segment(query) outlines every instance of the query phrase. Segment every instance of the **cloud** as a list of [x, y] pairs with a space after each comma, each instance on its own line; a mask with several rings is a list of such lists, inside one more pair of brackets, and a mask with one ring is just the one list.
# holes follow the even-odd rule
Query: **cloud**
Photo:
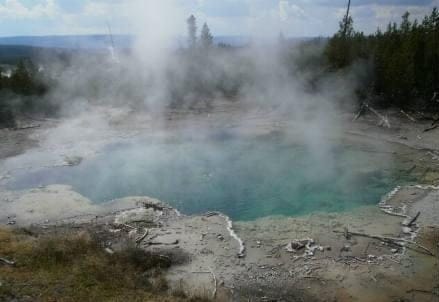
[[281, 21], [286, 21], [290, 19], [291, 18], [301, 18], [305, 17], [305, 11], [297, 5], [293, 4], [286, 0], [280, 0], [279, 3], [279, 14]]
[[[427, 6], [431, 5], [436, 1], [432, 0], [355, 0], [350, 2], [352, 6], [365, 6], [369, 5], [388, 6]], [[319, 5], [329, 6], [342, 7], [347, 7], [347, 0], [319, 0], [315, 2]]]
[[4, 4], [0, 4], [0, 17], [8, 19], [28, 19], [47, 18], [51, 18], [55, 16], [59, 13], [59, 10], [55, 0], [46, 0], [36, 4], [32, 6], [27, 6], [23, 4], [20, 0], [5, 0]]
[[238, 0], [223, 0], [219, 1], [205, 0], [198, 0], [198, 10], [212, 17], [244, 17], [250, 15], [250, 9], [248, 1]]
[[[180, 36], [185, 34], [184, 19], [193, 13], [201, 24], [206, 21], [215, 35], [240, 35], [271, 34], [275, 36], [282, 30], [286, 35], [301, 36], [323, 36], [332, 35], [338, 28], [338, 22], [345, 13], [347, 0], [0, 0], [0, 36], [25, 35], [76, 34], [107, 33], [107, 21], [111, 24], [114, 33], [138, 33], [137, 29], [133, 27], [133, 21], [155, 18], [155, 14], [143, 9], [148, 6], [157, 6], [159, 2], [165, 1], [170, 11], [178, 7], [180, 20], [162, 19], [161, 27], [168, 27], [167, 23], [175, 24], [178, 20], [182, 24], [179, 29]], [[439, 0], [352, 0], [352, 11], [356, 29], [369, 33], [375, 31], [377, 27], [385, 27], [389, 21], [398, 22], [402, 14], [408, 10], [414, 18], [421, 18], [430, 12], [433, 6], [439, 6]], [[132, 9], [137, 5], [138, 9]]]

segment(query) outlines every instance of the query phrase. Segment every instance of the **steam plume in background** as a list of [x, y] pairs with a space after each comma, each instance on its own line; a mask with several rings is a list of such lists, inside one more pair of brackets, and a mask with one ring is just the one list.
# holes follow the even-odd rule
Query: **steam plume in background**
[[[133, 32], [136, 38], [133, 47], [130, 51], [116, 49], [119, 62], [115, 62], [110, 55], [106, 57], [101, 54], [90, 54], [73, 57], [67, 65], [61, 65], [51, 62], [50, 68], [55, 74], [57, 88], [52, 93], [52, 97], [63, 104], [77, 104], [79, 100], [100, 104], [133, 106], [147, 110], [161, 111], [171, 105], [190, 106], [199, 101], [233, 97], [251, 106], [275, 106], [289, 109], [298, 114], [295, 118], [300, 119], [299, 115], [305, 111], [323, 111], [328, 113], [328, 108], [337, 103], [338, 99], [353, 99], [355, 84], [351, 79], [344, 86], [342, 78], [332, 79], [321, 77], [311, 92], [307, 91], [309, 72], [305, 70], [298, 70], [297, 66], [307, 55], [276, 43], [265, 45], [256, 43], [245, 48], [226, 50], [215, 48], [206, 53], [190, 54], [179, 49], [179, 42], [186, 33], [186, 21], [189, 12], [184, 11], [177, 0], [165, 0], [163, 1], [132, 1], [126, 4], [123, 14], [127, 16], [127, 30]], [[335, 80], [339, 89], [334, 89], [333, 85]]]
[[[339, 112], [355, 103], [355, 89], [364, 68], [358, 64], [348, 72], [329, 76], [322, 70], [321, 64], [313, 64], [323, 48], [323, 43], [309, 43], [301, 46], [293, 47], [284, 41], [269, 43], [255, 43], [240, 48], [212, 46], [208, 49], [197, 47], [192, 49], [178, 43], [186, 34], [186, 21], [190, 13], [180, 7], [178, 1], [169, 0], [159, 1], [138, 1], [128, 2], [121, 14], [127, 15], [127, 29], [135, 34], [136, 39], [131, 49], [116, 49], [117, 61], [111, 53], [93, 52], [79, 52], [60, 60], [45, 58], [45, 70], [52, 82], [50, 91], [46, 98], [61, 107], [61, 114], [75, 120], [67, 123], [68, 132], [63, 124], [48, 137], [47, 142], [54, 146], [57, 140], [76, 142], [88, 137], [94, 140], [110, 129], [110, 120], [103, 116], [104, 108], [119, 108], [152, 117], [154, 125], [166, 125], [168, 110], [179, 110], [204, 113], [214, 112], [217, 104], [232, 104], [239, 109], [233, 122], [249, 129], [257, 126], [253, 115], [257, 114], [269, 122], [289, 121], [283, 132], [296, 143], [304, 145], [315, 158], [316, 166], [331, 174], [331, 150], [336, 144], [330, 138], [340, 134], [341, 123]], [[203, 137], [211, 126], [192, 123], [190, 114], [184, 127], [177, 130], [185, 137], [197, 135]]]

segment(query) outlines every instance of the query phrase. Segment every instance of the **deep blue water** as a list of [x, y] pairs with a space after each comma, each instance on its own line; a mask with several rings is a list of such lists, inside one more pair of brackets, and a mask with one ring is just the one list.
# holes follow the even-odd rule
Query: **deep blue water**
[[243, 139], [224, 134], [206, 139], [183, 139], [161, 140], [149, 138], [109, 146], [95, 158], [83, 161], [79, 166], [43, 169], [17, 175], [9, 184], [10, 188], [21, 189], [53, 184], [68, 184], [85, 196], [96, 202], [103, 202], [122, 197], [147, 195], [165, 201], [187, 214], [201, 213], [213, 210], [222, 211], [236, 220], [249, 220], [270, 215], [284, 215], [293, 216], [307, 214], [314, 212], [337, 212], [378, 203], [383, 195], [391, 190], [397, 185], [408, 181], [397, 161], [388, 154], [376, 152], [364, 152], [351, 147], [341, 146], [336, 144], [313, 149], [303, 145], [294, 145], [279, 137]]

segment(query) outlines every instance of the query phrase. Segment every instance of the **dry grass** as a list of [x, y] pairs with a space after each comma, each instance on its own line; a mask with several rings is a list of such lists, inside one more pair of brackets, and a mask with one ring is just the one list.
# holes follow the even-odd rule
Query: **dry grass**
[[16, 262], [15, 266], [0, 264], [0, 301], [18, 300], [23, 301], [157, 301], [204, 301], [196, 298], [176, 297], [167, 295], [168, 285], [161, 272], [171, 265], [170, 260], [164, 257], [147, 253], [133, 247], [127, 247], [122, 250], [111, 255], [105, 252], [101, 244], [88, 233], [82, 232], [66, 235], [61, 235], [32, 236], [23, 232], [4, 229], [0, 229], [0, 256]]

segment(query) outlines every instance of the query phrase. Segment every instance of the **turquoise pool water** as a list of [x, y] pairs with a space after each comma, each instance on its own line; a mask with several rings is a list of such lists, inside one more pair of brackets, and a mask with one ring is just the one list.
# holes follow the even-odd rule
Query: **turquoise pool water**
[[192, 138], [170, 139], [144, 138], [121, 144], [110, 145], [95, 158], [83, 161], [80, 165], [73, 167], [49, 168], [15, 175], [7, 187], [14, 189], [22, 189], [54, 184], [69, 184], [78, 192], [96, 202], [103, 202], [126, 196], [151, 196], [167, 202], [188, 215], [214, 210], [223, 212], [236, 220], [248, 220], [271, 215], [295, 216], [317, 212], [338, 212], [365, 205], [377, 204], [382, 196], [397, 185], [408, 181], [397, 160], [387, 153], [365, 152], [352, 147], [333, 144], [310, 147], [290, 143], [281, 136], [246, 138], [221, 133], [208, 138], [196, 139]]

